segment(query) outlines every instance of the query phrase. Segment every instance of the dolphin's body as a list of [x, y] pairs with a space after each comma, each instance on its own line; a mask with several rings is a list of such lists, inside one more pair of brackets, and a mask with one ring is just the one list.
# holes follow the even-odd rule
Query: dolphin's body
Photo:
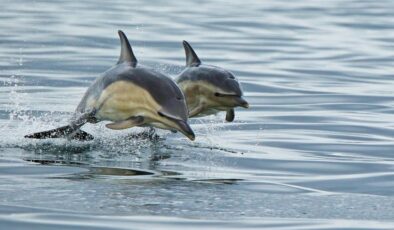
[[121, 54], [118, 63], [98, 77], [88, 89], [78, 106], [72, 120], [69, 125], [52, 130], [31, 134], [24, 137], [42, 139], [64, 137], [85, 140], [94, 138], [89, 134], [79, 129], [87, 122], [94, 123], [102, 121], [111, 121], [114, 122], [106, 125], [107, 128], [119, 130], [138, 126], [145, 127], [145, 126], [171, 130], [172, 131], [180, 131], [190, 139], [194, 140], [195, 136], [187, 122], [188, 116], [188, 112], [186, 102], [183, 94], [175, 82], [165, 75], [148, 68], [141, 66], [137, 66], [137, 62], [127, 38], [123, 32], [119, 31], [121, 43]]
[[216, 66], [202, 64], [200, 60], [188, 42], [183, 41], [183, 45], [186, 53], [186, 69], [178, 77], [176, 81], [185, 95], [189, 111], [189, 117], [199, 117], [217, 113], [221, 111], [227, 111], [226, 120], [230, 122], [234, 120], [234, 108], [240, 106], [246, 108], [250, 107], [247, 101], [243, 99], [243, 93], [240, 84], [231, 72]]

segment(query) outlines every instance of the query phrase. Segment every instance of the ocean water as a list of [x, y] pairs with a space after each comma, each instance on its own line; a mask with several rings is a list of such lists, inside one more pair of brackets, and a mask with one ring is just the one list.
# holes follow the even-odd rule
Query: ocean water
[[[109, 1], [86, 0], [76, 1], [52, 1], [0, 0], [0, 229], [254, 229], [394, 229], [394, 1], [334, 0], [268, 1], [127, 1], [123, 0]], [[152, 141], [131, 136], [145, 130], [138, 128], [122, 131], [107, 130], [103, 124], [87, 124], [83, 129], [96, 136], [95, 140], [88, 142], [60, 140], [26, 140], [25, 134], [65, 125], [88, 86], [99, 74], [115, 64], [120, 53], [117, 29], [121, 29], [128, 35], [139, 62], [174, 77], [182, 71], [185, 61], [181, 40], [189, 41], [203, 62], [227, 68], [235, 74], [242, 84], [250, 109], [236, 109], [235, 123], [224, 123], [224, 114], [191, 120], [197, 139], [193, 143], [181, 135], [159, 130], [159, 139]]]

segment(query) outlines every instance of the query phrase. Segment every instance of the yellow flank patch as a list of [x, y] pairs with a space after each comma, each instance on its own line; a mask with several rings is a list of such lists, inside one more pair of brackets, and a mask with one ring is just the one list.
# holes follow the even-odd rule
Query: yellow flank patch
[[219, 89], [211, 84], [205, 81], [183, 81], [185, 82], [181, 82], [180, 86], [181, 88], [184, 93], [187, 103], [189, 111], [198, 106], [202, 103], [206, 104], [210, 104], [214, 102], [215, 98], [214, 97], [215, 92], [218, 92]]
[[131, 82], [127, 81], [118, 81], [108, 86], [101, 94], [99, 98], [96, 103], [96, 108], [98, 108], [98, 112], [97, 116], [102, 120], [106, 120], [117, 121], [125, 120], [132, 116], [138, 116], [140, 115], [148, 117], [157, 117], [157, 112], [162, 108], [153, 98], [148, 91], [141, 87]]
[[[194, 111], [197, 109], [199, 110], [201, 114], [206, 114], [204, 113], [210, 114], [215, 112], [209, 112], [213, 109], [222, 110], [227, 110], [226, 104], [226, 100], [230, 100], [225, 97], [219, 97], [215, 96], [215, 93], [223, 93], [221, 94], [230, 93], [224, 91], [210, 83], [206, 81], [198, 80], [200, 81], [185, 81], [180, 83], [179, 85], [185, 96], [187, 103], [189, 112]], [[195, 115], [189, 114], [193, 116], [198, 116], [198, 114], [193, 114]]]

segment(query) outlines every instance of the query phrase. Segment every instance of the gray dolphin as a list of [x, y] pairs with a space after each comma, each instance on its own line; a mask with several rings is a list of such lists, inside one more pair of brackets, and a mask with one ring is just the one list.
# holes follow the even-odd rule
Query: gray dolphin
[[188, 118], [188, 113], [186, 101], [182, 92], [173, 80], [163, 74], [152, 69], [137, 65], [137, 60], [134, 55], [131, 47], [126, 36], [122, 31], [118, 31], [121, 43], [121, 52], [119, 60], [116, 65], [105, 72], [93, 82], [81, 100], [69, 125], [47, 131], [26, 135], [25, 138], [38, 138], [36, 139], [67, 137], [71, 139], [88, 140], [93, 139], [93, 136], [79, 129], [86, 123], [96, 123], [102, 121], [113, 121], [105, 126], [108, 128], [117, 130], [140, 126], [155, 127], [175, 131], [179, 131], [193, 141], [195, 136], [191, 128], [187, 122]]
[[193, 117], [204, 116], [217, 113], [220, 111], [226, 111], [226, 121], [233, 122], [235, 115], [234, 108], [239, 106], [241, 107], [248, 108], [249, 106], [248, 102], [242, 97], [243, 93], [240, 84], [231, 72], [219, 67], [210, 65], [203, 65], [191, 46], [188, 42], [183, 41], [183, 45], [186, 53], [186, 68], [176, 80], [179, 86], [185, 95], [189, 111], [189, 117]]

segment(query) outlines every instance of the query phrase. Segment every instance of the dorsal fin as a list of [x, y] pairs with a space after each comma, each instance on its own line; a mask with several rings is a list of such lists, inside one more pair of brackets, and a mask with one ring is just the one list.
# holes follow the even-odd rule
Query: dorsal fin
[[119, 30], [118, 33], [120, 38], [121, 46], [121, 51], [118, 63], [116, 64], [118, 64], [126, 62], [130, 63], [134, 68], [137, 64], [137, 60], [133, 53], [132, 49], [128, 40], [126, 36], [123, 32], [124, 31]]
[[190, 67], [195, 66], [199, 66], [201, 63], [200, 59], [198, 57], [193, 49], [188, 42], [184, 40], [183, 42], [184, 50], [185, 48], [186, 60], [186, 66]]

